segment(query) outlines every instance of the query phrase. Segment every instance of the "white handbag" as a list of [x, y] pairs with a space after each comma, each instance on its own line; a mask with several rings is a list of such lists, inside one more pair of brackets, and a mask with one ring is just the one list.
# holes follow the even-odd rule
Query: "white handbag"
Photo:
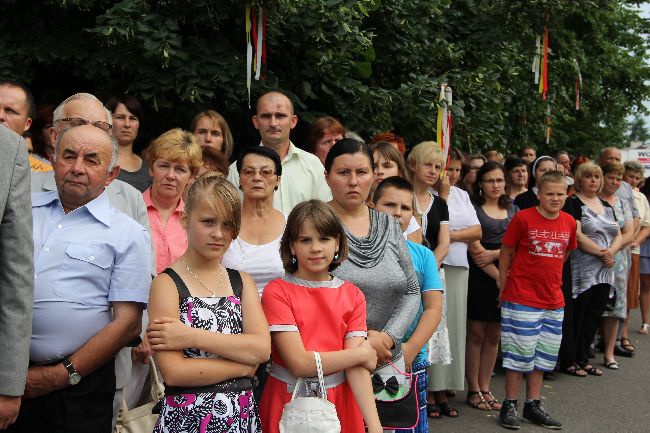
[[159, 416], [158, 414], [152, 414], [153, 407], [164, 397], [164, 385], [160, 382], [158, 372], [152, 357], [149, 358], [151, 385], [151, 393], [152, 401], [129, 411], [129, 409], [123, 396], [120, 409], [118, 414], [114, 433], [151, 433], [153, 430]]
[[297, 397], [297, 393], [302, 383], [302, 378], [298, 378], [293, 391], [292, 400], [285, 405], [283, 411], [280, 421], [280, 433], [341, 433], [340, 423], [337, 416], [335, 405], [327, 400], [327, 390], [325, 389], [323, 375], [321, 359], [319, 353], [314, 352], [316, 363], [319, 384], [318, 395], [314, 397]]

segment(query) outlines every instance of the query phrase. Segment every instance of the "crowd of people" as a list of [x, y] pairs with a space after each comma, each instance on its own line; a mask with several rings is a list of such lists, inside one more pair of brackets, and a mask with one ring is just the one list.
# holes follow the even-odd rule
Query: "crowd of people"
[[[583, 378], [621, 368], [616, 357], [634, 355], [628, 318], [631, 310], [641, 307], [640, 335], [650, 332], [650, 215], [644, 169], [636, 160], [622, 163], [620, 150], [606, 146], [595, 160], [565, 152], [539, 156], [529, 145], [506, 157], [497, 151], [469, 155], [453, 147], [446, 156], [435, 141], [409, 146], [391, 131], [364, 140], [333, 117], [317, 118], [310, 126], [307, 144], [292, 144], [289, 134], [299, 121], [290, 98], [279, 90], [260, 95], [252, 121], [260, 136], [260, 143], [235, 143], [225, 118], [212, 109], [196, 114], [188, 130], [176, 127], [152, 140], [141, 155], [133, 150], [144, 115], [141, 103], [130, 94], [101, 101], [89, 93], [76, 93], [57, 105], [35, 106], [29, 88], [15, 81], [0, 81], [0, 254], [5, 262], [0, 274], [0, 426], [10, 432], [111, 432], [122, 406], [134, 408], [147, 401], [153, 361], [166, 384], [154, 432], [279, 432], [285, 406], [296, 397], [322, 393], [335, 406], [342, 433], [382, 432], [394, 426], [375, 401], [394, 402], [416, 389], [419, 415], [408, 430], [417, 433], [429, 432], [429, 420], [462, 415], [447, 399], [463, 390], [468, 408], [497, 412], [502, 427], [519, 429], [518, 397], [522, 378], [526, 379], [525, 419], [548, 428], [561, 429], [563, 424], [545, 411], [540, 401], [543, 380], [553, 380], [556, 371]], [[490, 382], [500, 356], [507, 374], [505, 392], [492, 389]], [[603, 364], [592, 361], [596, 348], [603, 352]]]

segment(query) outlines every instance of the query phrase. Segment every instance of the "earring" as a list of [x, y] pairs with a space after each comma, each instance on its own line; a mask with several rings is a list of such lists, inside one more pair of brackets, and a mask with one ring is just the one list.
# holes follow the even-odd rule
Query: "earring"
[[337, 251], [333, 257], [333, 259], [334, 261], [338, 261], [339, 259], [339, 252]]
[[292, 255], [291, 258], [291, 264], [292, 266], [296, 266], [297, 264], [297, 259], [295, 255]]

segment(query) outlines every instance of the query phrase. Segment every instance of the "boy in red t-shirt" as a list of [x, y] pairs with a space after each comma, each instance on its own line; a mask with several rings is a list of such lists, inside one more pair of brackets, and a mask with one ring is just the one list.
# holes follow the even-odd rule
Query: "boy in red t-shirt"
[[562, 290], [562, 268], [570, 250], [577, 248], [575, 219], [561, 211], [566, 199], [567, 185], [564, 174], [558, 171], [544, 173], [537, 181], [539, 205], [519, 212], [513, 218], [504, 236], [499, 258], [500, 287], [503, 366], [506, 370], [506, 396], [499, 415], [501, 425], [510, 429], [519, 429], [517, 402], [522, 376], [526, 374], [526, 400], [523, 412], [524, 419], [547, 428], [561, 429], [563, 425], [543, 410], [540, 403], [540, 395], [544, 372], [553, 371], [561, 342], [564, 300]]

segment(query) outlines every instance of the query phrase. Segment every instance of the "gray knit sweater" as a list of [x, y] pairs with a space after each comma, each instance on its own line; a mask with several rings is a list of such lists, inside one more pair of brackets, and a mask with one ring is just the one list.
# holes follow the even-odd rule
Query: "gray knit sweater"
[[367, 237], [357, 238], [344, 225], [349, 245], [349, 257], [332, 274], [338, 277], [351, 282], [361, 289], [365, 296], [367, 305], [367, 325], [369, 330], [386, 331], [400, 341], [419, 310], [420, 301], [419, 285], [406, 244], [397, 220], [385, 214], [370, 209], [370, 229]]

